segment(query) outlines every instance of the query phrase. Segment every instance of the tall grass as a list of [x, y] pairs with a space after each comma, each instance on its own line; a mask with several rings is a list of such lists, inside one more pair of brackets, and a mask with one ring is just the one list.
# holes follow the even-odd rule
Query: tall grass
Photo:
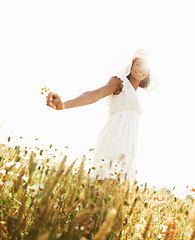
[[153, 188], [147, 188], [147, 186], [138, 186], [136, 181], [130, 181], [127, 179], [121, 182], [119, 174], [116, 179], [108, 179], [103, 181], [99, 181], [90, 177], [90, 170], [87, 174], [84, 170], [85, 156], [76, 171], [73, 171], [75, 160], [70, 167], [66, 166], [66, 155], [59, 164], [51, 165], [49, 159], [40, 160], [32, 151], [28, 160], [24, 158], [24, 153], [19, 148], [13, 149], [4, 145], [0, 145], [0, 239], [6, 239], [15, 240], [19, 239], [32, 240], [45, 240], [49, 239], [68, 240], [86, 240], [90, 239], [99, 240], [108, 240], [112, 239], [116, 240], [159, 239], [178, 239], [190, 240], [195, 239], [195, 214], [194, 201], [193, 197], [184, 199], [176, 198], [172, 192], [165, 188], [157, 191]]

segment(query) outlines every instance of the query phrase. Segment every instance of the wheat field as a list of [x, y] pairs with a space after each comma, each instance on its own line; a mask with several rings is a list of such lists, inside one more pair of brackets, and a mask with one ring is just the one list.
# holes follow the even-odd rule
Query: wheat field
[[84, 155], [79, 167], [75, 168], [75, 159], [70, 167], [66, 165], [67, 156], [64, 157], [59, 164], [53, 164], [51, 158], [41, 159], [38, 157], [44, 152], [40, 149], [39, 156], [32, 151], [27, 159], [27, 150], [22, 150], [18, 147], [12, 148], [2, 144], [0, 146], [0, 239], [23, 240], [45, 240], [49, 239], [54, 240], [86, 240], [90, 239], [99, 240], [123, 240], [152, 239], [159, 240], [164, 239], [190, 240], [195, 239], [195, 216], [194, 199], [191, 194], [185, 198], [175, 197], [173, 193], [168, 189], [164, 188], [157, 191], [155, 188], [147, 188], [147, 185], [138, 185], [136, 180], [125, 179], [121, 182], [119, 173], [115, 179], [109, 179], [102, 181], [90, 178], [91, 168], [87, 174], [84, 169], [86, 158]]

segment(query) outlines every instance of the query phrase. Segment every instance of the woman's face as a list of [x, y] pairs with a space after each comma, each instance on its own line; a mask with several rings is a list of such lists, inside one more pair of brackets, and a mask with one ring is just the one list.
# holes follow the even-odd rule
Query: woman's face
[[148, 77], [149, 71], [149, 69], [145, 61], [143, 60], [145, 59], [138, 58], [133, 61], [133, 65], [131, 69], [131, 75], [137, 80], [141, 81]]

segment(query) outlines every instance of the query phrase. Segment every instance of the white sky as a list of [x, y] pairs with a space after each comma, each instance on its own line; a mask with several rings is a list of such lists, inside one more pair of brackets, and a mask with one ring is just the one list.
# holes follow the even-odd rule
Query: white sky
[[[129, 63], [131, 54], [141, 48], [148, 50], [152, 55], [154, 69], [161, 83], [160, 87], [152, 92], [138, 91], [145, 112], [141, 115], [138, 156], [139, 177], [140, 181], [146, 182], [150, 185], [174, 187], [184, 192], [187, 185], [195, 188], [195, 179], [194, 175], [195, 163], [194, 140], [195, 133], [194, 94], [195, 78], [194, 69], [195, 41], [194, 26], [195, 18], [193, 1], [168, 1], [146, 0], [140, 1], [110, 0], [35, 1], [0, 1], [0, 80], [1, 84], [0, 105], [0, 125], [1, 143], [11, 134], [13, 145], [34, 146], [48, 147], [51, 143], [59, 149], [68, 145], [69, 163], [75, 158], [89, 153], [89, 149], [94, 147], [97, 136], [107, 118], [106, 98], [96, 103], [88, 106], [66, 110], [58, 112], [45, 106], [45, 98], [41, 94], [41, 87], [48, 87], [53, 91], [58, 93], [64, 101], [75, 97], [85, 91], [94, 89], [106, 84], [109, 78]], [[23, 135], [22, 141], [18, 138]], [[38, 138], [38, 142], [33, 139]]]

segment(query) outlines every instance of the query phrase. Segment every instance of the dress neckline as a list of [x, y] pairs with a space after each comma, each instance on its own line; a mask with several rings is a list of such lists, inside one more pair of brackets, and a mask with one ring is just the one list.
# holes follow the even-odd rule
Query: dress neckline
[[130, 81], [127, 77], [128, 76], [125, 76], [127, 81], [128, 81], [131, 86], [135, 92], [136, 94], [137, 92], [133, 86]]

